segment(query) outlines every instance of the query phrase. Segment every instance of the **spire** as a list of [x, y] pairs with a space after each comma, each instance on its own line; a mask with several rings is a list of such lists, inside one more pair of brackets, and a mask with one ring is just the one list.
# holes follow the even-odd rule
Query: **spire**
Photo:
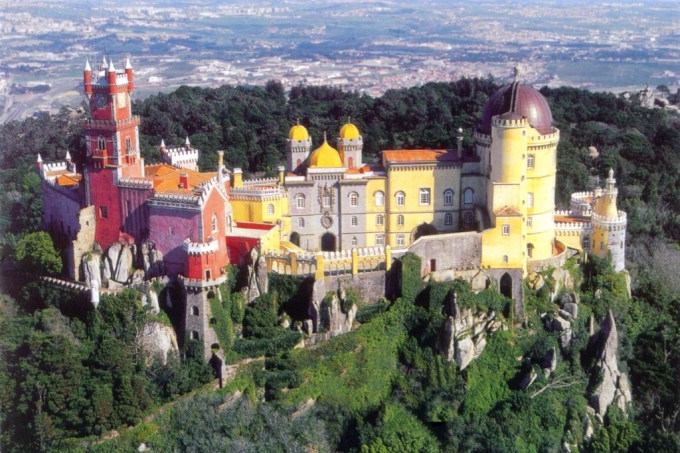
[[164, 140], [165, 139], [162, 139], [160, 145], [160, 150], [163, 151], [165, 150], [166, 146]]
[[327, 136], [326, 131], [324, 131], [323, 138], [324, 142], [327, 142]]
[[108, 67], [108, 71], [110, 72], [114, 72], [116, 71], [113, 63], [113, 59], [110, 59], [109, 62]]
[[516, 83], [520, 81], [521, 74], [521, 70], [519, 62], [517, 62], [514, 68], [513, 75], [514, 82]]
[[185, 145], [187, 148], [191, 148], [190, 139], [189, 141], [189, 137], [187, 134], [185, 141]]
[[348, 124], [351, 124], [351, 116], [348, 115], [348, 121], [347, 119]]
[[65, 157], [66, 161], [71, 161], [71, 156], [68, 150], [66, 151], [66, 155]]
[[91, 68], [88, 57], [87, 59], [86, 57], [86, 62], [85, 64], [84, 71], [91, 72]]
[[132, 69], [132, 67], [131, 65], [129, 56], [127, 56], [125, 64], [125, 69]]
[[106, 56], [101, 57], [103, 58], [102, 63], [102, 68], [107, 68], [109, 64], [108, 63]]
[[43, 160], [39, 152], [37, 155], [36, 163], [37, 165], [41, 165], [43, 162]]

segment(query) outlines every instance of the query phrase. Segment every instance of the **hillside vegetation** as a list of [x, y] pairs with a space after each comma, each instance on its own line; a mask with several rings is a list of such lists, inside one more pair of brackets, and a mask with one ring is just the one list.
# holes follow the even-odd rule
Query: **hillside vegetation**
[[[279, 291], [246, 308], [227, 287], [222, 307], [215, 303], [218, 335], [231, 360], [266, 354], [267, 358], [242, 366], [238, 376], [221, 392], [199, 392], [149, 422], [139, 424], [144, 415], [209, 379], [189, 341], [179, 360], [146, 368], [134, 345], [134, 328], [149, 317], [133, 292], [102, 303], [96, 313], [73, 309], [78, 303], [35, 282], [41, 263], [51, 263], [63, 244], [34, 234], [39, 229], [41, 209], [40, 181], [33, 169], [37, 152], [47, 161], [61, 159], [68, 148], [76, 161], [82, 159], [81, 112], [66, 111], [0, 126], [0, 176], [6, 195], [0, 199], [0, 228], [2, 232], [3, 290], [0, 336], [3, 358], [0, 364], [0, 445], [3, 451], [134, 451], [142, 441], [157, 451], [301, 451], [312, 445], [319, 451], [559, 451], [566, 442], [586, 451], [680, 451], [680, 395], [677, 391], [680, 372], [680, 281], [678, 241], [680, 237], [680, 136], [677, 119], [661, 110], [648, 110], [612, 95], [565, 88], [543, 90], [559, 129], [557, 202], [565, 207], [570, 191], [589, 189], [589, 180], [614, 168], [620, 191], [620, 207], [628, 212], [628, 266], [633, 276], [632, 298], [604, 259], [569, 265], [580, 286], [581, 310], [571, 346], [562, 352], [552, 380], [539, 377], [527, 391], [518, 387], [516, 378], [558, 341], [555, 333], [546, 330], [537, 315], [555, 309], [545, 293], [527, 293], [528, 320], [524, 325], [513, 324], [506, 304], [499, 295], [471, 293], [461, 282], [423, 285], [405, 263], [402, 297], [377, 309], [359, 311], [360, 328], [309, 349], [293, 350], [299, 335], [278, 327], [278, 317], [293, 293], [284, 281], [274, 285]], [[466, 79], [389, 92], [379, 98], [322, 87], [295, 87], [287, 97], [276, 81], [262, 87], [183, 88], [135, 102], [133, 110], [142, 117], [143, 153], [148, 163], [157, 159], [161, 137], [169, 147], [183, 143], [185, 135], [203, 152], [200, 164], [205, 169], [216, 165], [216, 149], [224, 149], [227, 163], [253, 173], [272, 173], [283, 158], [288, 127], [299, 119], [318, 144], [324, 130], [332, 138], [349, 115], [364, 135], [366, 160], [376, 160], [381, 149], [454, 146], [457, 127], [463, 127], [467, 146], [486, 99], [497, 88], [492, 80]], [[611, 309], [619, 330], [619, 360], [632, 379], [634, 403], [628, 417], [612, 408], [587, 442], [581, 434], [589, 382], [584, 369], [588, 314], [600, 321]], [[491, 334], [484, 352], [463, 371], [441, 356], [436, 341], [444, 320], [441, 308], [450, 289], [458, 293], [461, 303], [500, 313], [507, 328]], [[97, 435], [125, 425], [136, 425], [104, 444], [94, 442]], [[40, 250], [40, 260], [27, 260], [20, 250]], [[235, 325], [241, 325], [246, 338], [236, 338]], [[600, 157], [590, 158], [589, 147], [596, 146]], [[558, 377], [568, 386], [549, 385]], [[60, 272], [50, 264], [44, 272]]]

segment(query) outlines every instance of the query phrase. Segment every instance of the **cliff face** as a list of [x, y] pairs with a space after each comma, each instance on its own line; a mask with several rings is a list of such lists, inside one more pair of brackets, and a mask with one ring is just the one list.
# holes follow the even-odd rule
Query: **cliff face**
[[487, 312], [471, 308], [462, 308], [458, 305], [454, 294], [445, 304], [445, 314], [448, 315], [440, 334], [439, 343], [439, 351], [450, 361], [454, 359], [462, 371], [481, 354], [486, 345], [488, 335], [504, 327], [502, 322], [496, 319], [496, 315], [494, 311]]
[[143, 351], [147, 364], [154, 360], [160, 360], [164, 365], [167, 361], [168, 354], [178, 354], [179, 350], [176, 335], [174, 329], [170, 326], [154, 321], [145, 324], [142, 330], [139, 334], [137, 340], [138, 345]]

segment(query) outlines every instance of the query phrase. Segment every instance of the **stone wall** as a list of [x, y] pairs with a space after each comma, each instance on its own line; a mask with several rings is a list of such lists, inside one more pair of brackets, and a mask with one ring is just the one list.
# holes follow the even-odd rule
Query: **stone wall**
[[422, 262], [422, 267], [421, 271], [423, 275], [435, 270], [451, 269], [453, 270], [479, 267], [481, 260], [481, 234], [476, 232], [464, 232], [462, 233], [454, 233], [421, 237], [408, 247], [408, 251], [418, 255]]
[[371, 303], [375, 302], [385, 295], [393, 292], [388, 287], [390, 280], [386, 272], [380, 270], [375, 272], [368, 272], [353, 276], [352, 275], [330, 276], [325, 277], [324, 280], [326, 287], [329, 291], [334, 291], [338, 289], [352, 288], [356, 290], [361, 299], [367, 303]]

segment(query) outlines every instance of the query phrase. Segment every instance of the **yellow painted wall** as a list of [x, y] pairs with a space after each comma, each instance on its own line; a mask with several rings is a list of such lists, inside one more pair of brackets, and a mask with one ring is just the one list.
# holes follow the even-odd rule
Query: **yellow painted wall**
[[281, 234], [279, 226], [276, 225], [264, 235], [260, 239], [261, 250], [279, 250], [281, 245], [280, 240]]
[[[404, 234], [404, 246], [409, 246], [412, 232], [421, 223], [431, 223], [434, 218], [434, 199], [435, 195], [434, 166], [422, 166], [412, 166], [407, 170], [396, 168], [389, 168], [387, 172], [387, 189], [386, 198], [387, 214], [386, 218], [387, 232], [387, 244], [393, 247], [403, 247], [397, 244], [397, 235]], [[430, 188], [430, 203], [426, 205], [420, 205], [420, 188]], [[405, 201], [404, 206], [397, 206], [395, 194], [400, 191], [405, 192]], [[397, 224], [397, 218], [400, 214], [404, 216], [404, 223], [402, 227]]]
[[[365, 242], [365, 247], [371, 247], [376, 246], [376, 234], [385, 234], [387, 226], [388, 218], [386, 214], [386, 209], [388, 194], [386, 188], [386, 177], [374, 177], [368, 179], [366, 187], [365, 207], [366, 217], [366, 225], [365, 229], [366, 233]], [[375, 192], [382, 191], [384, 194], [383, 206], [379, 206], [375, 204]], [[384, 217], [383, 226], [376, 225], [376, 216], [381, 213]], [[388, 240], [385, 236], [385, 245]]]
[[[522, 237], [523, 231], [523, 222], [521, 216], [496, 217], [496, 226], [482, 232], [482, 266], [493, 268], [524, 268], [523, 245]], [[510, 235], [502, 235], [502, 225], [508, 224], [510, 228]], [[507, 256], [508, 260], [504, 263], [503, 256]]]

